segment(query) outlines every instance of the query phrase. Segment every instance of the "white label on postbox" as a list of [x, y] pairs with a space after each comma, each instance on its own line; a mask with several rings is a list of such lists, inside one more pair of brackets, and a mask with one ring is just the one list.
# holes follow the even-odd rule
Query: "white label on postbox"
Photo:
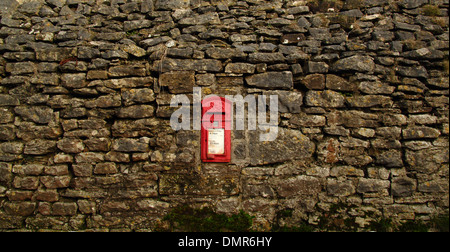
[[211, 155], [223, 155], [224, 153], [224, 129], [208, 129], [208, 154]]

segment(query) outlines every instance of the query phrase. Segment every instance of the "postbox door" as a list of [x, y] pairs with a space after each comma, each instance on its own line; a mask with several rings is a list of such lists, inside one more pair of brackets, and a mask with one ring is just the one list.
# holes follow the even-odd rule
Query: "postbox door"
[[[212, 99], [205, 99], [202, 103], [202, 112], [201, 145], [201, 157], [203, 162], [230, 162], [231, 152], [231, 132], [229, 127], [225, 127], [230, 123], [229, 115], [226, 114], [225, 107], [227, 103], [226, 99], [217, 97], [213, 97]], [[211, 105], [213, 98], [216, 105]]]

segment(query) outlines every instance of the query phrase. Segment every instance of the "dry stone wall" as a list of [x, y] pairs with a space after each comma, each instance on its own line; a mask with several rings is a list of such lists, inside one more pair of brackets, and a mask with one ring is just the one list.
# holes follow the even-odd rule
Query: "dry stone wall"
[[[165, 226], [163, 217], [177, 206], [210, 207], [219, 213], [234, 214], [242, 210], [254, 216], [254, 229], [269, 230], [272, 225], [293, 226], [305, 223], [318, 227], [331, 217], [335, 226], [344, 228], [349, 219], [359, 228], [367, 227], [371, 221], [383, 218], [399, 223], [408, 220], [426, 220], [449, 211], [449, 37], [448, 0], [356, 0], [346, 1], [242, 0], [1, 0], [0, 8], [0, 230], [154, 230]], [[176, 108], [170, 107], [171, 98], [178, 94], [186, 94], [192, 99], [193, 87], [202, 87], [202, 95], [279, 95], [279, 135], [273, 142], [259, 142], [260, 130], [233, 130], [232, 135], [232, 160], [227, 164], [202, 163], [200, 159], [200, 132], [193, 130], [173, 131], [169, 119]]]

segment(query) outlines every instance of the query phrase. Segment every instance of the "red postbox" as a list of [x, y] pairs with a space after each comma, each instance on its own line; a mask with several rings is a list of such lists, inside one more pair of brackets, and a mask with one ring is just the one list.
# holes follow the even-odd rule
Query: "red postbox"
[[232, 106], [231, 102], [224, 98], [216, 96], [212, 96], [202, 100], [202, 116], [201, 139], [201, 158], [203, 162], [208, 162], [225, 163], [230, 162], [231, 158], [231, 115], [230, 111]]

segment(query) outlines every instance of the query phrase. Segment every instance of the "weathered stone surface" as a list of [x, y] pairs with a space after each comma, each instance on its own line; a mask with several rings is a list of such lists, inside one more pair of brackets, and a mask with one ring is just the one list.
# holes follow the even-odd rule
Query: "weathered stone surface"
[[85, 106], [88, 108], [104, 108], [117, 107], [121, 106], [121, 97], [118, 93], [117, 95], [109, 95], [101, 96], [98, 98], [93, 100], [87, 101], [86, 100]]
[[282, 162], [287, 160], [307, 158], [311, 156], [314, 151], [315, 147], [314, 143], [307, 137], [298, 131], [279, 128], [278, 137], [275, 141], [261, 143], [259, 137], [261, 132], [257, 131], [251, 131], [249, 135], [250, 144], [249, 145], [249, 150], [251, 154], [251, 164], [256, 165], [276, 163]]
[[403, 0], [399, 2], [399, 5], [405, 8], [410, 9], [416, 8], [428, 3], [428, 1], [426, 0]]
[[359, 111], [352, 110], [348, 111], [337, 111], [332, 113], [328, 113], [327, 120], [328, 125], [343, 125], [346, 127], [354, 128], [367, 127], [376, 127], [379, 125], [378, 122], [379, 117], [376, 115]]
[[63, 74], [61, 77], [61, 83], [64, 87], [71, 88], [81, 88], [86, 87], [88, 83], [86, 81], [86, 74], [84, 73], [79, 73], [75, 74]]
[[299, 114], [294, 116], [290, 118], [289, 122], [295, 126], [300, 127], [298, 128], [305, 127], [316, 127], [325, 126], [326, 124], [326, 120], [325, 116], [317, 115], [309, 115], [302, 113]]
[[179, 23], [181, 25], [206, 25], [204, 24], [216, 25], [221, 23], [220, 19], [218, 14], [214, 12], [209, 12], [211, 13], [208, 13], [191, 17], [187, 17], [180, 20]]
[[389, 168], [399, 167], [403, 167], [402, 154], [400, 151], [396, 150], [390, 150], [388, 151], [380, 152], [380, 153], [376, 155], [376, 159], [375, 163], [383, 166]]
[[118, 113], [118, 117], [121, 118], [136, 118], [134, 119], [141, 118], [145, 118], [152, 117], [154, 114], [154, 107], [151, 105], [131, 105], [133, 106], [125, 107], [121, 108]]
[[95, 166], [94, 171], [93, 169], [94, 174], [113, 174], [118, 172], [118, 170], [115, 163], [111, 162], [107, 162], [105, 163], [99, 163]]
[[124, 65], [122, 66], [117, 66], [109, 68], [108, 75], [111, 77], [116, 77], [135, 76], [144, 76], [146, 75], [146, 71], [144, 67], [140, 66], [130, 65]]
[[378, 106], [381, 107], [390, 107], [394, 104], [391, 98], [387, 96], [375, 95], [362, 95], [364, 96], [356, 95], [358, 96], [346, 97], [346, 100], [351, 107], [363, 108], [374, 107]]
[[27, 106], [19, 106], [15, 108], [15, 112], [20, 115], [26, 120], [28, 120], [41, 124], [46, 124], [50, 122], [52, 118], [53, 114], [53, 110], [51, 108], [44, 106], [35, 106], [31, 107]]
[[332, 70], [337, 72], [342, 71], [347, 71], [368, 72], [372, 72], [375, 68], [375, 64], [372, 58], [368, 56], [355, 55], [350, 57], [338, 60], [337, 62], [333, 64], [332, 69]]
[[360, 193], [379, 192], [389, 189], [391, 184], [390, 181], [377, 179], [372, 179], [360, 178], [359, 181], [357, 188], [357, 192]]
[[389, 85], [384, 83], [378, 82], [361, 82], [359, 85], [359, 90], [367, 94], [391, 94], [394, 92], [395, 88], [395, 87]]
[[253, 74], [255, 71], [256, 67], [254, 64], [242, 63], [229, 63], [225, 68], [225, 72], [228, 73], [247, 74]]
[[69, 176], [41, 176], [40, 179], [40, 181], [46, 188], [51, 189], [65, 188], [69, 187], [70, 181], [71, 181], [71, 177]]
[[272, 183], [273, 183], [279, 196], [284, 198], [287, 197], [291, 197], [299, 195], [316, 195], [320, 190], [321, 192], [322, 186], [320, 180], [314, 177], [310, 176], [301, 175], [296, 177], [279, 179], [274, 179]]
[[309, 89], [319, 90], [323, 90], [325, 87], [325, 76], [321, 74], [313, 74], [305, 77], [302, 81], [303, 84]]
[[10, 95], [4, 94], [0, 94], [0, 106], [15, 106], [20, 104], [19, 100], [16, 98]]
[[41, 61], [61, 61], [73, 57], [77, 56], [77, 48], [73, 48], [68, 47], [64, 48], [55, 48], [37, 49], [35, 50], [36, 54], [36, 60]]
[[125, 106], [134, 105], [132, 104], [139, 103], [149, 103], [155, 101], [156, 98], [154, 93], [152, 89], [147, 88], [144, 88], [140, 89], [130, 89], [122, 92], [122, 99]]
[[[177, 207], [209, 208], [228, 216], [244, 211], [253, 216], [252, 230], [268, 231], [275, 226], [289, 227], [307, 223], [315, 231], [373, 230], [373, 220], [388, 219], [395, 231], [398, 224], [420, 219], [428, 227], [438, 228], [428, 222], [448, 210], [449, 127], [448, 34], [448, 0], [259, 1], [139, 0], [0, 0], [0, 231], [150, 231], [159, 230], [180, 231], [181, 226], [162, 220]], [[198, 104], [192, 102], [192, 91], [195, 86], [202, 87], [202, 98], [208, 95], [278, 96], [278, 115], [271, 115], [268, 100], [256, 109], [266, 108], [266, 117], [244, 104], [245, 129], [231, 131], [231, 161], [227, 163], [202, 163], [200, 151], [205, 140], [197, 129], [175, 131], [170, 124], [170, 117], [177, 108], [170, 108], [170, 100], [180, 94], [187, 95], [191, 105], [191, 128], [196, 125]], [[256, 114], [256, 130], [248, 126]]]
[[83, 151], [85, 147], [82, 141], [78, 139], [73, 139], [65, 138], [57, 142], [57, 148], [66, 153], [79, 153]]
[[406, 162], [410, 167], [410, 169], [418, 172], [427, 174], [431, 174], [439, 170], [442, 164], [449, 162], [449, 155], [448, 157], [449, 150], [444, 148], [438, 148], [434, 148], [426, 149], [415, 151], [407, 150], [405, 153], [405, 158]]
[[353, 195], [356, 191], [354, 184], [353, 186], [353, 181], [349, 180], [344, 180], [342, 181], [334, 179], [328, 179], [327, 182], [327, 190], [328, 194], [335, 196], [339, 196], [343, 197]]
[[303, 97], [301, 93], [300, 92], [286, 91], [282, 91], [278, 90], [276, 91], [268, 91], [267, 90], [266, 95], [270, 96], [271, 95], [277, 95], [278, 97], [278, 109], [279, 113], [289, 113], [296, 114], [301, 112], [301, 107], [303, 104]]
[[12, 165], [8, 163], [2, 162], [0, 162], [0, 182], [5, 183], [10, 183], [10, 182], [12, 178]]
[[247, 55], [245, 53], [240, 50], [232, 48], [210, 48], [206, 50], [206, 54], [211, 58], [216, 59], [224, 59], [239, 58], [243, 58]]
[[284, 61], [285, 59], [282, 53], [253, 53], [249, 55], [249, 61], [252, 63], [279, 63]]
[[78, 207], [76, 202], [57, 202], [53, 204], [52, 209], [52, 214], [58, 216], [69, 216], [76, 215]]
[[6, 202], [4, 208], [6, 213], [12, 215], [27, 216], [32, 215], [36, 207], [36, 202]]
[[131, 139], [124, 138], [120, 139], [114, 140], [112, 147], [115, 151], [122, 152], [146, 152], [148, 149], [148, 141], [146, 144], [145, 139]]
[[312, 90], [307, 92], [305, 99], [305, 104], [308, 106], [327, 107], [331, 107], [336, 108], [345, 106], [345, 98], [340, 93], [329, 90], [323, 91], [312, 91]]
[[54, 152], [56, 147], [56, 142], [51, 140], [48, 140], [39, 139], [35, 140], [32, 140], [26, 143], [24, 150], [24, 154], [33, 155], [42, 155]]
[[13, 75], [17, 75], [34, 73], [36, 71], [36, 67], [34, 63], [32, 62], [21, 62], [17, 63], [7, 63], [5, 67], [5, 71], [10, 73]]
[[271, 72], [260, 74], [256, 74], [245, 78], [246, 81], [249, 86], [253, 86], [261, 88], [278, 89], [276, 88], [283, 89], [291, 89], [293, 86], [293, 77], [291, 72], [286, 71], [284, 72]]
[[429, 75], [425, 67], [421, 66], [411, 67], [404, 66], [400, 66], [398, 67], [397, 68], [397, 73], [402, 76], [408, 77], [419, 78], [419, 77], [424, 78], [428, 78], [429, 76]]
[[404, 139], [411, 139], [436, 138], [440, 136], [440, 131], [436, 129], [429, 127], [425, 126], [421, 126], [419, 127], [412, 127], [404, 129], [403, 128], [402, 134]]
[[398, 197], [407, 197], [412, 195], [415, 191], [417, 187], [416, 183], [417, 184], [415, 180], [407, 177], [400, 177], [392, 180], [391, 188], [392, 194], [393, 196]]
[[174, 71], [176, 72], [171, 72], [165, 73], [161, 75], [159, 80], [160, 86], [166, 86], [168, 87], [170, 92], [175, 94], [186, 93], [191, 93], [193, 92], [193, 88], [195, 84], [195, 76], [194, 72], [190, 71], [186, 71], [178, 72]]
[[220, 61], [212, 59], [195, 60], [187, 59], [165, 59], [161, 61], [154, 61], [153, 68], [157, 71], [167, 72], [174, 71], [200, 71], [215, 72], [219, 72], [223, 69], [222, 64]]

